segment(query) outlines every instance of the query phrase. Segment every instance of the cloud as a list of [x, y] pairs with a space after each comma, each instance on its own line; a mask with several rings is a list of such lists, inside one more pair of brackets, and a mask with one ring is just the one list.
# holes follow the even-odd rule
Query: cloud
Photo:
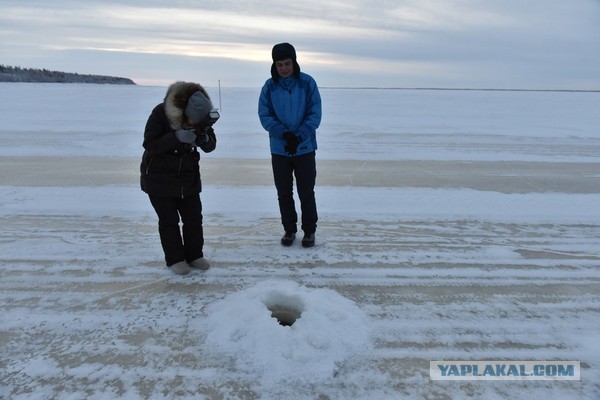
[[[134, 54], [154, 56], [156, 62], [170, 56], [171, 62], [186, 64], [186, 58], [202, 60], [204, 65], [223, 65], [216, 70], [236, 72], [235, 64], [246, 69], [253, 63], [262, 68], [270, 63], [270, 49], [276, 42], [289, 41], [295, 45], [302, 63], [321, 75], [346, 80], [346, 85], [366, 85], [387, 80], [389, 86], [441, 84], [446, 87], [464, 86], [511, 87], [533, 85], [540, 87], [566, 84], [589, 88], [590, 84], [600, 86], [596, 72], [600, 66], [600, 57], [594, 49], [600, 41], [600, 3], [595, 0], [568, 2], [557, 0], [455, 0], [426, 2], [415, 0], [359, 0], [335, 1], [308, 0], [283, 4], [270, 0], [241, 2], [232, 0], [212, 2], [176, 0], [168, 2], [155, 0], [87, 1], [57, 0], [53, 2], [4, 0], [0, 31], [7, 40], [0, 48], [2, 60], [42, 60], [40, 55], [55, 54], [57, 59], [64, 55], [102, 53], [105, 60], [110, 53], [115, 59], [141, 59]], [[172, 63], [168, 68], [180, 70]], [[95, 70], [82, 72], [109, 73]], [[129, 75], [125, 70], [117, 75]], [[90, 64], [91, 69], [101, 66]]]

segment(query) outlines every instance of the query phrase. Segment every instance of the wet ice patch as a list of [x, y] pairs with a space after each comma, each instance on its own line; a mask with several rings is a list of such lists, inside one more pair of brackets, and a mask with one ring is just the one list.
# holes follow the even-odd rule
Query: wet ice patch
[[208, 307], [206, 318], [197, 321], [197, 328], [209, 332], [205, 343], [208, 351], [215, 351], [235, 358], [237, 368], [245, 372], [257, 373], [272, 382], [287, 380], [311, 380], [330, 379], [342, 361], [361, 354], [371, 348], [368, 317], [355, 303], [331, 289], [303, 287], [294, 282], [269, 280], [232, 294]]

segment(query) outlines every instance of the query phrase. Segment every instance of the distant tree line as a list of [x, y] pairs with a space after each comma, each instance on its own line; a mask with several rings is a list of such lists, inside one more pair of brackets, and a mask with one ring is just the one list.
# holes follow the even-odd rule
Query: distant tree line
[[42, 69], [25, 68], [0, 65], [0, 82], [29, 82], [52, 83], [77, 83], [100, 84], [122, 84], [135, 85], [135, 82], [127, 78], [98, 75], [90, 75], [57, 71], [53, 71]]

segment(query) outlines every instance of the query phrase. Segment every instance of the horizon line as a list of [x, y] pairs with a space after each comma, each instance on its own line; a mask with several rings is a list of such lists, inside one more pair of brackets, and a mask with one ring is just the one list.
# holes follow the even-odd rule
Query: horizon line
[[333, 86], [320, 86], [319, 89], [327, 89], [344, 90], [348, 89], [371, 90], [427, 90], [450, 91], [512, 91], [535, 92], [600, 92], [600, 89], [531, 89], [523, 88], [519, 89], [511, 88], [454, 88], [432, 87], [388, 87], [366, 86], [355, 87]]

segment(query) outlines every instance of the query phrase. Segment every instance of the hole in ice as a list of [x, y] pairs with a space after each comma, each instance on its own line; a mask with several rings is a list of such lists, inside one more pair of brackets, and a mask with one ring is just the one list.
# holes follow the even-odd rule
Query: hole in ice
[[276, 319], [281, 326], [292, 326], [301, 316], [303, 309], [303, 304], [301, 300], [298, 296], [282, 294], [283, 293], [271, 293], [263, 302], [271, 313], [272, 318]]
[[299, 317], [300, 319], [301, 313], [299, 310], [289, 308], [282, 306], [274, 305], [267, 308], [272, 312], [271, 316], [276, 319], [280, 325], [285, 326], [290, 326], [294, 324]]

